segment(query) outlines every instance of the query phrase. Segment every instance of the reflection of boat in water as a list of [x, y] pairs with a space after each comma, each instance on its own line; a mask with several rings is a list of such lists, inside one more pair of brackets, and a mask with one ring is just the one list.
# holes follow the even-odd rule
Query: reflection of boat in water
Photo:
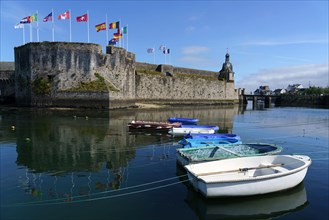
[[257, 196], [233, 198], [211, 199], [206, 199], [201, 195], [190, 188], [185, 201], [201, 219], [264, 219], [278, 217], [293, 212], [304, 209], [308, 204], [306, 191], [303, 182], [291, 190]]

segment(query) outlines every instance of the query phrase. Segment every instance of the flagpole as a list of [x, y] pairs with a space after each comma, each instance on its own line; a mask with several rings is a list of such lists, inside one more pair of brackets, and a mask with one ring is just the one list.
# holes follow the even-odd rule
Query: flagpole
[[90, 15], [89, 17], [89, 12], [87, 9], [87, 24], [88, 38], [88, 43], [91, 41], [89, 41], [90, 39], [89, 36], [90, 38], [89, 33], [89, 23]]
[[[123, 44], [122, 43], [123, 39], [122, 40], [119, 34], [119, 37], [120, 47], [123, 48]], [[119, 29], [121, 25], [121, 17], [119, 20]], [[120, 28], [120, 33], [122, 36], [123, 37], [123, 33], [121, 33], [121, 29]]]
[[72, 42], [71, 28], [71, 20], [72, 14], [71, 13], [71, 9], [69, 9], [70, 21], [70, 42]]
[[127, 52], [128, 50], [128, 31], [129, 33], [128, 29], [128, 25], [125, 27], [127, 27], [126, 30], [127, 34], [126, 32], [127, 37], [126, 42], [127, 40], [126, 44]]
[[29, 23], [30, 27], [30, 42], [34, 41], [33, 40], [32, 32], [32, 28], [31, 23]]
[[[164, 53], [165, 61], [165, 66], [166, 64], [166, 53]], [[165, 44], [165, 49], [162, 51], [165, 52], [166, 48], [166, 46]]]
[[124, 37], [123, 28], [120, 28], [121, 32], [120, 32], [122, 35], [122, 46], [124, 49]]
[[54, 43], [54, 20], [55, 20], [53, 8], [52, 11], [52, 40]]
[[25, 44], [25, 25], [23, 25], [23, 44]]
[[107, 17], [107, 13], [106, 16], [106, 22], [105, 27], [106, 25], [105, 29], [106, 27], [106, 41], [105, 48], [107, 46], [108, 42], [108, 29], [107, 24], [108, 26]]
[[38, 22], [39, 18], [38, 20], [39, 14], [38, 16], [38, 11], [36, 11], [37, 17], [37, 42], [41, 42], [39, 40], [39, 29]]

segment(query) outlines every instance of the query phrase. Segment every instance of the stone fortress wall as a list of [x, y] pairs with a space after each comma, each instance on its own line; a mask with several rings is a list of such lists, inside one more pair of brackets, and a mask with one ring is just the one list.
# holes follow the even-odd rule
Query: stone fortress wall
[[[54, 107], [74, 107], [97, 108], [122, 108], [134, 106], [138, 102], [165, 104], [230, 104], [238, 102], [238, 96], [239, 90], [234, 89], [234, 80], [218, 79], [218, 72], [207, 71], [176, 67], [169, 65], [158, 65], [136, 62], [134, 54], [118, 47], [108, 46], [104, 55], [100, 45], [88, 43], [44, 42], [37, 43], [33, 42], [15, 48], [15, 71], [14, 76], [16, 105], [21, 106]], [[102, 78], [106, 85], [107, 90], [77, 91], [71, 90], [85, 83], [94, 82]], [[42, 94], [35, 92], [36, 82], [44, 83], [48, 89]]]

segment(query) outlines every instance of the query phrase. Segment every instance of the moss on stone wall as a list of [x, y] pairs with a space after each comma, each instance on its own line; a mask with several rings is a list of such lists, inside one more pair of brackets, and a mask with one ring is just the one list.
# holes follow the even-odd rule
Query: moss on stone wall
[[78, 87], [73, 88], [63, 91], [70, 92], [83, 92], [87, 91], [98, 92], [107, 92], [108, 90], [107, 86], [105, 82], [105, 79], [97, 73], [95, 73], [95, 75], [97, 78], [97, 80], [89, 82], [81, 82]]
[[38, 75], [32, 83], [32, 91], [37, 95], [49, 95], [51, 90], [51, 86], [49, 81], [40, 77]]
[[203, 79], [211, 81], [216, 81], [217, 79], [217, 78], [209, 76], [196, 75], [188, 74], [181, 73], [177, 73], [173, 75], [179, 78], [184, 78], [199, 79]]
[[162, 73], [157, 71], [142, 69], [139, 69], [135, 71], [138, 73], [147, 74], [153, 75], [164, 76], [166, 76]]

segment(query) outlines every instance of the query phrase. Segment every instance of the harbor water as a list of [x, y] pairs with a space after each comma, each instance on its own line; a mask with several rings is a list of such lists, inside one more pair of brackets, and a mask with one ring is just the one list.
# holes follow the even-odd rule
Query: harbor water
[[[244, 109], [237, 106], [225, 107], [191, 107], [148, 109], [112, 110], [35, 109], [25, 108], [0, 107], [0, 174], [1, 220], [14, 219], [20, 220], [55, 219], [75, 220], [90, 219], [153, 219], [266, 219], [328, 219], [329, 195], [328, 177], [329, 109], [311, 108], [273, 107], [252, 109], [249, 105]], [[184, 168], [176, 163], [176, 149], [181, 146], [176, 143], [183, 137], [174, 137], [164, 133], [129, 132], [127, 125], [131, 120], [165, 121], [171, 117], [198, 118], [201, 125], [215, 125], [220, 127], [219, 133], [233, 133], [239, 135], [243, 143], [268, 143], [283, 146], [283, 151], [279, 154], [299, 154], [311, 156], [312, 163], [303, 182], [293, 189], [265, 195], [235, 198], [226, 198], [206, 199], [192, 188], [188, 181]]]

